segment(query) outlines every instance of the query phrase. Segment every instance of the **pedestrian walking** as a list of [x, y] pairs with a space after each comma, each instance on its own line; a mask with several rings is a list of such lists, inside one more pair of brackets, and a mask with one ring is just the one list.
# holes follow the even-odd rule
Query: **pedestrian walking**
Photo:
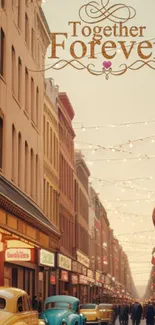
[[129, 317], [129, 307], [126, 303], [125, 301], [120, 307], [119, 312], [119, 317], [120, 325], [128, 325]]
[[37, 310], [38, 312], [38, 302], [37, 295], [34, 295], [32, 298], [32, 308], [33, 310]]
[[154, 325], [154, 318], [155, 314], [153, 305], [149, 302], [148, 303], [148, 304], [146, 308], [146, 325]]
[[141, 321], [143, 311], [142, 307], [140, 303], [136, 301], [132, 308], [131, 314], [132, 324], [135, 325], [139, 325]]

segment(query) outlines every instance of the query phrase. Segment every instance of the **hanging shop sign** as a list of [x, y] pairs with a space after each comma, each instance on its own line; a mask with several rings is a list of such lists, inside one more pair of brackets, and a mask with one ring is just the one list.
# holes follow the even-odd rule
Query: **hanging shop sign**
[[87, 271], [87, 275], [89, 278], [93, 278], [94, 276], [93, 275], [93, 271], [89, 269]]
[[95, 280], [91, 278], [87, 277], [88, 278], [88, 282], [93, 283], [95, 283]]
[[62, 268], [63, 269], [67, 269], [65, 270], [71, 271], [72, 266], [71, 259], [70, 259], [67, 257], [63, 255], [59, 254], [58, 255], [58, 267]]
[[76, 261], [72, 261], [72, 271], [77, 273], [78, 271], [78, 263]]
[[11, 262], [12, 261], [31, 261], [31, 249], [21, 248], [10, 248], [5, 251], [5, 261]]
[[72, 274], [71, 279], [72, 284], [77, 285], [79, 281], [78, 280], [78, 275], [74, 274]]
[[55, 257], [54, 253], [49, 252], [45, 250], [41, 249], [40, 252], [40, 264], [43, 265], [51, 267], [54, 267], [55, 265]]
[[87, 276], [87, 268], [82, 265], [82, 274], [86, 276]]
[[65, 282], [68, 282], [69, 278], [68, 273], [67, 271], [61, 271], [61, 280]]
[[98, 272], [96, 272], [96, 281], [99, 282], [101, 281], [101, 274]]
[[76, 269], [78, 269], [78, 273], [81, 274], [82, 272], [82, 266], [79, 262], [78, 264], [78, 268]]
[[82, 284], [87, 285], [88, 283], [88, 278], [86, 276], [82, 275], [80, 275], [79, 278], [79, 283]]
[[84, 255], [79, 251], [77, 249], [77, 261], [86, 267], [89, 268], [90, 262], [89, 258]]

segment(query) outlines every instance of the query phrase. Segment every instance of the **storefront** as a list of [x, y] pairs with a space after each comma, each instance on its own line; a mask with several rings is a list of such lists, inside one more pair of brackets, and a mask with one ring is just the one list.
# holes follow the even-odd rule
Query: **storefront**
[[70, 279], [71, 273], [72, 263], [71, 259], [61, 254], [58, 254], [57, 257], [58, 274], [59, 280], [59, 294], [70, 294], [71, 290], [71, 286]]
[[71, 282], [72, 286], [71, 291], [71, 295], [75, 297], [78, 297], [78, 290], [79, 278], [77, 274], [71, 274]]
[[92, 270], [88, 269], [87, 271], [87, 275], [89, 283], [89, 303], [93, 302], [94, 300], [95, 302], [95, 279], [94, 272]]
[[88, 270], [90, 265], [90, 261], [88, 257], [83, 254], [78, 250], [77, 251], [77, 257], [78, 267], [79, 279], [79, 298], [81, 303], [84, 303], [89, 302], [89, 292], [90, 286], [89, 288], [89, 283], [87, 275], [87, 270]]
[[89, 301], [89, 284], [87, 276], [81, 275], [79, 275], [79, 295], [80, 303], [82, 304], [84, 303], [88, 303]]
[[[38, 259], [38, 252], [39, 248], [48, 251], [55, 251], [59, 250], [60, 240], [60, 235], [58, 231], [53, 228], [50, 222], [32, 202], [19, 190], [18, 190], [4, 178], [0, 175], [0, 286], [14, 286], [25, 290], [32, 299], [32, 295], [38, 295], [40, 288], [38, 288], [39, 276], [38, 268], [40, 267]], [[45, 278], [40, 274], [40, 280]]]
[[43, 301], [49, 296], [55, 295], [56, 293], [56, 280], [55, 261], [55, 254], [46, 250], [42, 249], [38, 249], [38, 265], [39, 263], [38, 289], [39, 293], [43, 300]]
[[27, 291], [27, 292], [31, 298], [34, 294], [37, 283], [36, 277], [37, 279], [37, 251], [33, 243], [25, 241], [21, 236], [20, 238], [0, 228], [0, 285], [17, 287]]

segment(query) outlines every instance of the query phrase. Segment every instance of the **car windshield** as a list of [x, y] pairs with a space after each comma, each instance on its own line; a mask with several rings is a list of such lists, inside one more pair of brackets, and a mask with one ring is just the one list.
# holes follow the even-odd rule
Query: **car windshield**
[[97, 305], [93, 304], [82, 304], [84, 305], [80, 305], [80, 309], [96, 309]]
[[102, 304], [100, 304], [99, 307], [99, 309], [105, 309], [106, 307], [106, 305]]
[[46, 309], [52, 309], [56, 308], [61, 309], [72, 309], [72, 305], [66, 302], [62, 302], [58, 301], [60, 302], [50, 302], [46, 304]]
[[0, 297], [0, 310], [1, 310], [5, 309], [6, 304], [6, 300], [5, 299]]

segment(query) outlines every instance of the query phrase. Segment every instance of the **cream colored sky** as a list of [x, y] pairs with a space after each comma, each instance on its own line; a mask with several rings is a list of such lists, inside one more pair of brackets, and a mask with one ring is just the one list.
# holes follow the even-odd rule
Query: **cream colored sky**
[[[152, 210], [154, 206], [155, 190], [155, 158], [140, 160], [139, 159], [123, 161], [123, 159], [136, 156], [133, 154], [111, 152], [103, 149], [96, 152], [83, 143], [91, 143], [107, 147], [121, 144], [128, 141], [145, 137], [155, 135], [155, 123], [151, 123], [147, 125], [136, 125], [128, 127], [102, 128], [96, 129], [76, 130], [76, 147], [82, 148], [90, 169], [92, 176], [101, 179], [113, 182], [117, 180], [128, 180], [131, 178], [140, 178], [153, 177], [153, 179], [140, 181], [135, 181], [131, 185], [126, 183], [126, 187], [132, 185], [141, 190], [136, 192], [136, 190], [117, 186], [113, 184], [104, 185], [98, 180], [91, 180], [95, 188], [100, 194], [100, 197], [107, 209], [111, 225], [117, 235], [129, 257], [134, 278], [137, 285], [146, 285], [149, 275], [151, 267], [151, 251], [154, 244], [154, 231], [151, 218]], [[129, 71], [122, 76], [113, 76], [107, 81], [104, 76], [93, 76], [85, 71], [78, 71], [71, 67], [67, 67], [59, 71], [47, 70], [46, 77], [52, 77], [59, 86], [61, 91], [67, 92], [76, 114], [74, 122], [80, 122], [85, 126], [98, 126], [108, 124], [116, 124], [128, 122], [155, 120], [154, 97], [155, 71], [147, 67], [142, 68], [138, 71]], [[68, 0], [46, 0], [43, 9], [52, 32], [69, 32], [68, 21], [75, 20], [79, 20], [78, 11], [81, 6], [90, 1], [76, 0], [72, 1]], [[155, 0], [122, 0], [118, 2], [135, 8], [137, 13], [135, 18], [128, 25], [147, 26], [144, 39], [152, 39], [155, 35], [154, 17], [155, 7]], [[155, 144], [149, 140], [138, 142], [130, 149], [128, 144], [122, 148], [126, 150], [138, 154], [155, 156]], [[116, 57], [112, 62], [115, 71], [120, 64], [126, 62], [122, 53], [117, 53]], [[95, 62], [97, 68], [101, 70], [104, 59], [100, 54]], [[58, 52], [62, 59], [70, 59], [69, 50]], [[137, 60], [137, 53], [135, 48], [128, 63], [132, 63]], [[151, 197], [151, 202], [147, 201], [149, 191], [154, 191]], [[47, 67], [57, 61], [47, 59]], [[112, 161], [108, 162], [108, 158], [113, 158], [122, 159], [122, 161]], [[89, 64], [88, 57], [82, 61], [85, 64]], [[120, 213], [116, 213], [116, 208], [119, 206]], [[117, 1], [111, 0], [111, 4], [116, 4]], [[79, 128], [80, 124], [75, 123], [74, 126]], [[111, 25], [107, 20], [104, 25]], [[116, 42], [120, 40], [112, 38]], [[125, 41], [131, 42], [130, 38]], [[102, 159], [102, 161], [95, 161], [98, 159]], [[84, 40], [80, 35], [79, 39]], [[134, 216], [131, 214], [137, 214], [138, 216]]]

